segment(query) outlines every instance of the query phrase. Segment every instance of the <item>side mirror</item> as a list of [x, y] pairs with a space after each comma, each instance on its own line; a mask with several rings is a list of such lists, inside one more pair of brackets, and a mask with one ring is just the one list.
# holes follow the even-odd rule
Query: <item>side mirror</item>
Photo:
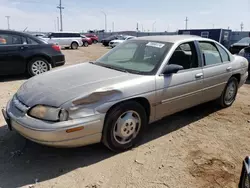
[[166, 74], [173, 74], [178, 72], [179, 71], [184, 69], [183, 66], [175, 64], [171, 64], [167, 65], [164, 69], [163, 72], [164, 76]]

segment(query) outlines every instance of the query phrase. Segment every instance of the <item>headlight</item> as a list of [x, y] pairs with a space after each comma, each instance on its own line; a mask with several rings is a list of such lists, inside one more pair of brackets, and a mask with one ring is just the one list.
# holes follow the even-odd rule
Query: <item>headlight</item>
[[44, 120], [51, 121], [66, 121], [68, 118], [68, 112], [66, 110], [59, 108], [50, 107], [41, 105], [37, 105], [30, 110], [28, 114], [33, 117]]

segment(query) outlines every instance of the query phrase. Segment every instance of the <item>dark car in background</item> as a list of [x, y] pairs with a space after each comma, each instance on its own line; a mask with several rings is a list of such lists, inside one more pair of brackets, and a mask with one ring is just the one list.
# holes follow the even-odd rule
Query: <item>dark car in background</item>
[[115, 40], [116, 40], [122, 37], [122, 35], [114, 35], [110, 36], [106, 38], [105, 37], [102, 41], [101, 39], [101, 43], [105, 46], [109, 46], [110, 41]]
[[17, 74], [28, 73], [30, 77], [49, 71], [52, 66], [52, 68], [63, 65], [65, 64], [65, 56], [63, 55], [59, 46], [54, 44], [49, 44], [44, 40], [26, 33], [18, 32], [14, 31], [0, 30], [0, 75], [4, 75]]
[[91, 39], [94, 44], [96, 44], [99, 40], [98, 36], [94, 34], [86, 34], [85, 36]]
[[249, 46], [250, 44], [250, 37], [247, 37], [243, 38], [239, 41], [235, 43], [230, 46], [229, 51], [233, 54], [237, 54], [244, 48]]

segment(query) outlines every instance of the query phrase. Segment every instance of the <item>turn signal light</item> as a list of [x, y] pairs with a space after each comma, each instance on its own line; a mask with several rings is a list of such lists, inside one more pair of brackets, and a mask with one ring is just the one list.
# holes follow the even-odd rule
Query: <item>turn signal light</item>
[[80, 126], [82, 127], [71, 128], [73, 129], [67, 129], [66, 132], [69, 133], [70, 133], [82, 130], [84, 129], [84, 126]]

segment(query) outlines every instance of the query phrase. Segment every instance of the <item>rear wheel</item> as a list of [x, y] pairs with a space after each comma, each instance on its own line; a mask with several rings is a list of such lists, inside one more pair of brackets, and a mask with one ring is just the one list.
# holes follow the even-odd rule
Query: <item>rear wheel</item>
[[231, 106], [234, 102], [237, 95], [238, 89], [238, 81], [235, 77], [231, 77], [228, 82], [220, 98], [219, 97], [219, 102], [222, 107], [225, 108]]
[[71, 47], [73, 49], [78, 49], [79, 46], [78, 43], [74, 42], [72, 42]]
[[37, 57], [33, 59], [28, 63], [27, 70], [30, 77], [35, 76], [41, 74], [50, 70], [50, 67], [48, 61], [41, 57]]
[[135, 145], [139, 140], [147, 123], [147, 118], [146, 113], [143, 107], [139, 103], [132, 101], [128, 102], [122, 103], [113, 108], [107, 115], [103, 131], [103, 136], [102, 141], [107, 147], [113, 151], [120, 152], [129, 149]]
[[93, 43], [95, 44], [99, 41], [96, 40], [94, 40]]

